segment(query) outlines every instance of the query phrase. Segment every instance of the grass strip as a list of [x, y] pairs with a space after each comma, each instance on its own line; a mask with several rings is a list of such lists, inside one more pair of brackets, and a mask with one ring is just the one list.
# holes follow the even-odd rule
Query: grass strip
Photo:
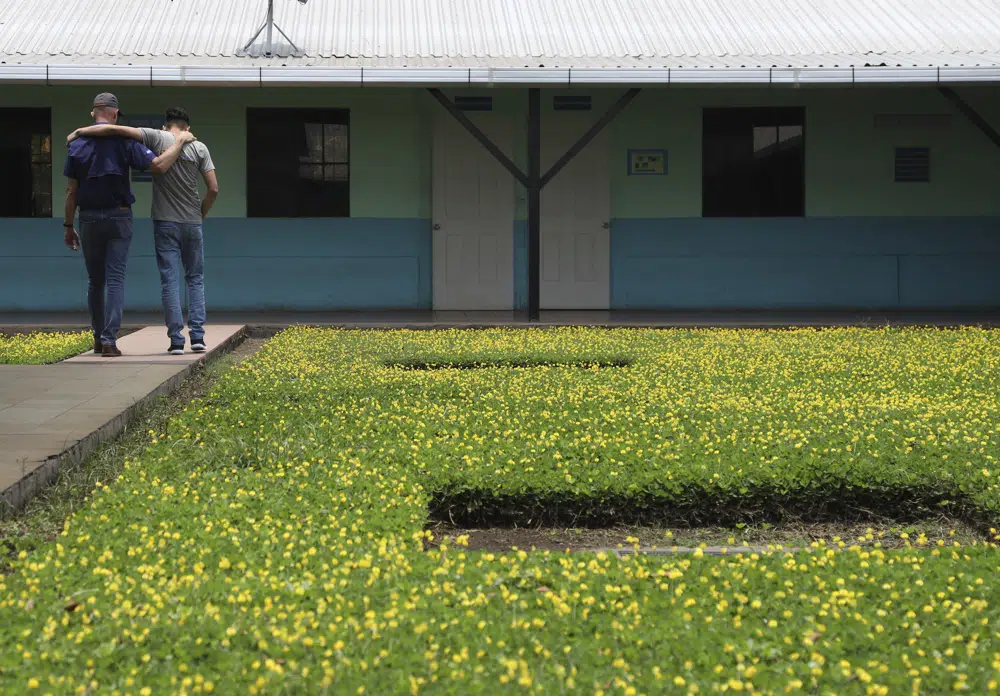
[[53, 363], [93, 349], [93, 336], [90, 331], [70, 332], [43, 332], [19, 333], [11, 335], [0, 333], [0, 365], [37, 365]]

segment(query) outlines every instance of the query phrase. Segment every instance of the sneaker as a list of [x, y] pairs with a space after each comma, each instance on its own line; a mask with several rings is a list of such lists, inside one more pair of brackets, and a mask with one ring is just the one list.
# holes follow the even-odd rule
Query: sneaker
[[206, 351], [206, 345], [203, 339], [193, 339], [191, 342], [191, 347], [192, 351], [197, 352], [202, 352]]
[[122, 356], [122, 352], [118, 349], [116, 345], [112, 344], [106, 344], [102, 346], [102, 356], [106, 358], [113, 357], [118, 357]]
[[167, 352], [171, 355], [184, 355], [184, 344], [171, 344]]

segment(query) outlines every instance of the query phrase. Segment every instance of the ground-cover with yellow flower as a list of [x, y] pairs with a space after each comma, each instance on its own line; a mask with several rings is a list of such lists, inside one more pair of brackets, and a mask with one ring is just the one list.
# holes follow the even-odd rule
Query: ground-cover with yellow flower
[[649, 509], [690, 508], [693, 502], [758, 510], [765, 501], [810, 501], [829, 511], [841, 500], [961, 500], [961, 508], [986, 520], [997, 519], [998, 336], [986, 331], [604, 331], [360, 332], [296, 329], [283, 333], [155, 436], [145, 454], [97, 491], [51, 546], [23, 554], [0, 582], [0, 692], [7, 693], [622, 693], [899, 693], [988, 692], [1000, 681], [1000, 554], [994, 545], [914, 545], [902, 550], [815, 547], [807, 551], [715, 557], [467, 551], [458, 543], [424, 550], [431, 506], [519, 509], [534, 500], [626, 509], [630, 498]]
[[32, 365], [53, 363], [81, 353], [93, 347], [93, 334], [87, 330], [83, 332], [36, 332], [25, 334], [18, 333], [12, 335], [0, 333], [0, 364], [23, 364]]

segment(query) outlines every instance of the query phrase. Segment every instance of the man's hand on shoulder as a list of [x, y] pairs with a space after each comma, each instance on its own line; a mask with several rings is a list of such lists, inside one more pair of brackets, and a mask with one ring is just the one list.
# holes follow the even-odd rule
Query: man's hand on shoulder
[[66, 141], [67, 145], [71, 143], [80, 137], [80, 129], [76, 129], [66, 136]]
[[176, 137], [177, 142], [181, 143], [181, 145], [185, 145], [198, 139], [189, 131], [181, 131]]

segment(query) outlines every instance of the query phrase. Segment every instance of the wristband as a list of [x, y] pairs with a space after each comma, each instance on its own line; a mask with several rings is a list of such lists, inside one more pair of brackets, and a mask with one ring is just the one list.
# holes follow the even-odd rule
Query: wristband
[[74, 226], [75, 225], [71, 224], [64, 223], [63, 226], [65, 228], [73, 228]]

